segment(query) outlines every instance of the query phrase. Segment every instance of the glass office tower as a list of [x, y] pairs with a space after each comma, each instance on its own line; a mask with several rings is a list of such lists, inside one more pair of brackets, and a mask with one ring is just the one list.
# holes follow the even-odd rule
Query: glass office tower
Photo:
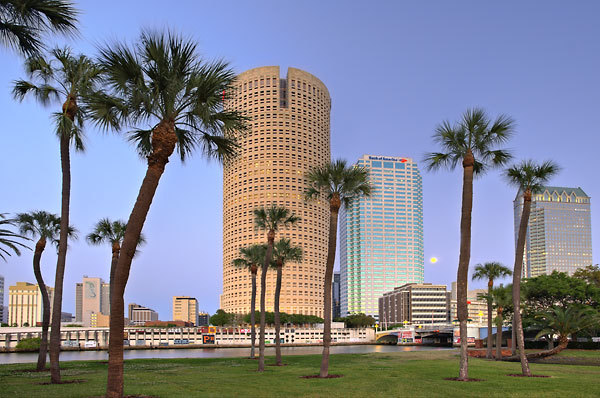
[[355, 313], [363, 313], [378, 318], [378, 300], [383, 294], [407, 283], [424, 283], [422, 178], [415, 162], [410, 158], [365, 155], [356, 163], [368, 170], [373, 190], [371, 197], [360, 197], [353, 199], [347, 207], [342, 209], [340, 220], [340, 262], [341, 284], [341, 308], [342, 316]]

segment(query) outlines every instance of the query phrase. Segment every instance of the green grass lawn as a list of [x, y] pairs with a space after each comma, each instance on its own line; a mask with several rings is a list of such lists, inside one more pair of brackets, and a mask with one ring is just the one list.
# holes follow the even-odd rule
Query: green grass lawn
[[[457, 376], [458, 360], [456, 351], [424, 351], [387, 354], [343, 354], [331, 356], [331, 374], [342, 374], [343, 378], [329, 379], [303, 379], [299, 376], [317, 374], [321, 356], [288, 356], [283, 359], [289, 366], [279, 367], [268, 366], [263, 374], [256, 373], [257, 361], [241, 358], [217, 359], [177, 359], [131, 360], [125, 362], [125, 393], [166, 397], [412, 397], [466, 396], [490, 397], [600, 397], [600, 366], [587, 366], [544, 364], [532, 364], [532, 372], [547, 375], [551, 378], [518, 378], [505, 375], [520, 372], [520, 363], [497, 362], [470, 358], [470, 376], [486, 381], [463, 383], [443, 379]], [[49, 380], [48, 373], [18, 372], [27, 369], [33, 369], [35, 364], [0, 365], [0, 397], [80, 397], [103, 396], [105, 389], [107, 364], [98, 361], [63, 362], [64, 380], [85, 380], [80, 384], [39, 385]], [[273, 362], [273, 358], [268, 358], [268, 363]]]

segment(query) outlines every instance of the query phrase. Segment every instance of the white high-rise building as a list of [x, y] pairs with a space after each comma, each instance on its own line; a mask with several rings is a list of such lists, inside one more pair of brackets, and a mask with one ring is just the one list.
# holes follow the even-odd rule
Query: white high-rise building
[[341, 316], [362, 312], [378, 319], [378, 299], [387, 292], [408, 283], [424, 283], [422, 178], [415, 162], [410, 158], [365, 155], [356, 163], [369, 171], [369, 179], [373, 188], [371, 197], [359, 197], [352, 200], [348, 206], [341, 210], [340, 225]]

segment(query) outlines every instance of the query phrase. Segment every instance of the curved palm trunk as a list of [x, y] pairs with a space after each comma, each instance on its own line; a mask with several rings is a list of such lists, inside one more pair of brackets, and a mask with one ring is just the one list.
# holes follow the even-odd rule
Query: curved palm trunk
[[329, 361], [331, 340], [332, 283], [333, 271], [335, 257], [337, 233], [338, 213], [341, 203], [339, 195], [334, 194], [330, 201], [330, 220], [329, 227], [328, 250], [325, 273], [324, 284], [324, 319], [323, 342], [323, 350], [319, 377], [323, 378], [328, 376]]
[[42, 296], [42, 333], [38, 358], [36, 370], [40, 371], [44, 370], [46, 366], [47, 353], [48, 347], [48, 332], [50, 320], [50, 303], [48, 291], [42, 276], [40, 263], [42, 254], [45, 248], [46, 242], [46, 238], [40, 238], [36, 245], [33, 260], [33, 264], [34, 274]]
[[503, 310], [500, 306], [497, 310], [497, 320], [496, 327], [497, 325], [496, 344], [496, 360], [498, 360], [502, 359], [502, 327], [503, 321], [502, 316]]
[[[59, 238], [58, 254], [55, 279], [50, 339], [49, 347], [50, 351], [51, 377], [51, 383], [61, 383], [59, 360], [61, 345], [61, 332], [60, 328], [62, 305], [62, 297], [64, 276], [68, 243], [70, 195], [71, 185], [70, 160], [70, 155], [69, 148], [70, 138], [61, 133], [60, 140], [61, 170], [62, 172], [62, 189], [60, 229]], [[63, 110], [72, 121], [73, 121], [76, 110], [76, 105], [74, 101], [68, 99], [63, 106]]]
[[493, 287], [493, 281], [491, 278], [488, 283], [488, 292], [487, 309], [488, 313], [487, 316], [488, 330], [487, 343], [486, 358], [491, 359], [493, 358], [492, 353], [493, 346], [492, 327], [492, 308], [491, 291]]
[[259, 349], [259, 362], [258, 371], [260, 372], [264, 371], [265, 340], [266, 308], [265, 297], [266, 299], [266, 278], [268, 267], [271, 261], [273, 249], [275, 232], [273, 230], [269, 230], [268, 235], [268, 243], [265, 257], [265, 261], [262, 266], [261, 275], [261, 286], [260, 309], [261, 311], [260, 316]]
[[521, 298], [520, 289], [523, 264], [523, 258], [527, 227], [529, 219], [531, 204], [531, 190], [525, 190], [523, 197], [524, 201], [523, 206], [523, 210], [520, 221], [515, 258], [515, 263], [513, 273], [513, 290], [514, 316], [514, 327], [522, 370], [523, 375], [527, 376], [531, 376], [531, 372], [528, 363], [524, 345], [524, 337], [522, 323], [522, 319], [520, 311], [520, 302]]
[[559, 336], [559, 344], [555, 347], [552, 349], [539, 352], [527, 355], [527, 359], [532, 359], [543, 358], [558, 354], [559, 353], [566, 348], [568, 344], [568, 340], [567, 336], [561, 336], [563, 335]]
[[123, 396], [123, 356], [124, 324], [124, 300], [123, 296], [129, 275], [131, 264], [141, 232], [161, 177], [177, 142], [173, 123], [164, 121], [154, 128], [152, 136], [153, 151], [148, 158], [148, 168], [128, 221], [114, 275], [114, 284], [110, 315], [110, 322], [109, 357], [107, 387], [106, 397], [113, 398], [119, 398]]
[[255, 318], [256, 296], [256, 282], [257, 272], [252, 270], [252, 284], [251, 307], [251, 316], [250, 314], [251, 322], [251, 354], [250, 356], [253, 360], [255, 357], [255, 346], [256, 330], [255, 326], [256, 322]]
[[[114, 280], [115, 272], [119, 257], [120, 253], [120, 245], [118, 241], [114, 241], [112, 245], [112, 256], [110, 272], [109, 291], [109, 306], [112, 305], [112, 301], [114, 285]], [[110, 312], [110, 306], [109, 307], [109, 314]]]
[[282, 276], [282, 265], [279, 261], [277, 264], [277, 274], [276, 287], [274, 301], [274, 317], [275, 329], [276, 351], [276, 366], [282, 366], [281, 352], [280, 339], [280, 320], [279, 305], [281, 288]]
[[457, 313], [459, 322], [460, 336], [460, 353], [459, 380], [468, 380], [468, 342], [467, 331], [468, 309], [467, 305], [468, 271], [470, 259], [471, 237], [471, 223], [473, 192], [473, 173], [474, 159], [470, 150], [468, 150], [463, 161], [464, 172], [463, 177], [462, 203], [460, 233], [460, 246], [459, 263], [457, 273]]

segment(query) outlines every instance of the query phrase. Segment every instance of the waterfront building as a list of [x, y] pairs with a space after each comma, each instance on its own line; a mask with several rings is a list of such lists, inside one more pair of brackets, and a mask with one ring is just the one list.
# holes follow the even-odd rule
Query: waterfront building
[[[591, 216], [590, 197], [580, 188], [556, 187], [546, 186], [539, 192], [532, 195], [531, 209], [524, 253], [523, 277], [533, 277], [558, 271], [572, 274], [578, 269], [592, 264]], [[519, 191], [514, 201], [514, 229], [516, 245], [523, 204], [523, 192]]]
[[356, 165], [366, 168], [369, 173], [369, 180], [373, 188], [371, 197], [354, 197], [348, 205], [342, 208], [340, 219], [340, 256], [341, 310], [342, 316], [357, 313], [363, 313], [379, 318], [378, 299], [396, 287], [409, 283], [423, 283], [424, 279], [422, 178], [416, 163], [412, 158], [364, 155]]
[[149, 308], [136, 304], [129, 304], [129, 323], [133, 325], [144, 325], [146, 322], [157, 321], [159, 317], [157, 312]]
[[189, 322], [193, 325], [198, 325], [198, 303], [196, 299], [192, 297], [186, 296], [173, 296], [173, 305], [172, 303], [173, 318], [172, 319], [176, 321], [182, 321]]
[[76, 283], [76, 322], [81, 322], [85, 326], [91, 326], [92, 322], [91, 317], [93, 313], [97, 314], [110, 315], [110, 284], [106, 283], [99, 277], [89, 277], [85, 274], [81, 283]]
[[[487, 294], [487, 289], [475, 289], [467, 291], [468, 318], [472, 323], [482, 325], [487, 325], [487, 301], [479, 297], [486, 294]], [[450, 321], [457, 321], [457, 286], [456, 282], [452, 282], [450, 305]], [[492, 312], [492, 318], [496, 318], [497, 314], [495, 308]]]
[[332, 319], [341, 317], [340, 286], [340, 273], [335, 271], [333, 275], [332, 298]]
[[449, 322], [449, 303], [446, 285], [434, 285], [430, 283], [409, 283], [396, 288], [386, 293], [378, 299], [379, 319], [379, 323], [382, 328], [397, 324], [404, 325], [424, 325], [445, 324]]
[[209, 318], [210, 320], [210, 316], [208, 313], [201, 311], [198, 314], [198, 325], [196, 326], [208, 326], [210, 323]]
[[[43, 304], [42, 295], [38, 285], [26, 282], [16, 282], [15, 286], [9, 286], [9, 300], [8, 304], [9, 312], [9, 325], [21, 327], [26, 326], [36, 326], [42, 322], [43, 308]], [[52, 312], [54, 288], [47, 286], [50, 303], [51, 314]]]
[[[228, 109], [240, 111], [249, 118], [248, 131], [239, 137], [239, 156], [224, 162], [223, 181], [223, 292], [220, 299], [221, 308], [228, 312], [242, 314], [250, 312], [251, 292], [251, 276], [248, 270], [233, 266], [233, 260], [239, 256], [239, 248], [266, 243], [266, 232], [255, 229], [253, 210], [274, 204], [284, 206], [301, 219], [297, 225], [278, 231], [277, 238], [286, 237], [303, 249], [303, 260], [300, 264], [290, 263], [283, 268], [283, 284], [280, 299], [280, 308], [282, 312], [323, 316], [323, 289], [329, 219], [329, 208], [326, 200], [305, 201], [305, 193], [307, 186], [306, 173], [313, 167], [327, 164], [330, 160], [330, 115], [331, 101], [327, 88], [319, 79], [307, 72], [289, 67], [286, 77], [281, 77], [279, 66], [266, 66], [245, 71], [237, 77], [232, 90], [227, 93], [225, 102]], [[266, 309], [272, 312], [276, 277], [275, 271], [267, 274]], [[260, 285], [256, 294], [260, 297]]]
[[4, 279], [3, 275], [0, 275], [0, 323], [7, 323], [7, 319], [4, 318], [8, 315], [5, 313], [4, 304]]

